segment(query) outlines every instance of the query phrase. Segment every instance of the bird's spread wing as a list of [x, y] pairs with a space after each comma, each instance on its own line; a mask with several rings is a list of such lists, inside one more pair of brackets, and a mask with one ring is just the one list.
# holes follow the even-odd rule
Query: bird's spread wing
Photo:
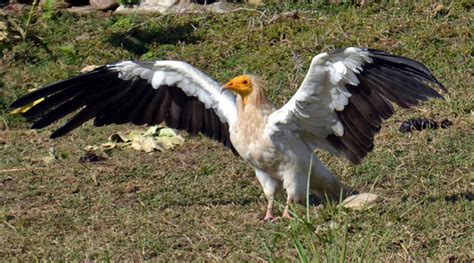
[[35, 122], [31, 128], [40, 128], [45, 127], [73, 112], [78, 112], [51, 135], [52, 138], [64, 135], [90, 119], [94, 118], [94, 125], [99, 126], [115, 123], [119, 124], [131, 122], [138, 125], [145, 124], [158, 124], [164, 121], [167, 126], [187, 131], [191, 134], [201, 133], [220, 142], [229, 147], [233, 148], [229, 138], [229, 126], [236, 118], [235, 98], [229, 93], [219, 93], [219, 87], [218, 83], [194, 67], [184, 62], [173, 61], [140, 62], [125, 61], [114, 64], [107, 65], [85, 74], [52, 84], [32, 92], [20, 98], [12, 104], [10, 108], [18, 108], [42, 98], [44, 99], [22, 114], [27, 118]]
[[393, 114], [392, 102], [406, 108], [432, 97], [443, 97], [429, 86], [436, 86], [443, 91], [447, 91], [424, 65], [410, 59], [385, 53], [377, 50], [354, 48], [348, 48], [330, 52], [322, 53], [314, 57], [306, 77], [296, 93], [285, 105], [270, 116], [266, 131], [276, 139], [278, 134], [287, 129], [297, 133], [312, 146], [322, 148], [337, 154], [344, 154], [352, 163], [360, 163], [363, 157], [372, 150], [374, 136], [380, 129], [382, 122]]

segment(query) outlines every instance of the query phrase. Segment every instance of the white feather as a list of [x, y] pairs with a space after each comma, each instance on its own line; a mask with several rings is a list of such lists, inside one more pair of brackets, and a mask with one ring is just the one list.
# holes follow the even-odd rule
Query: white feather
[[336, 112], [341, 111], [348, 105], [351, 94], [344, 85], [349, 84], [355, 86], [359, 85], [359, 81], [356, 74], [361, 72], [364, 64], [373, 62], [368, 52], [362, 49], [356, 48], [346, 48], [348, 49], [330, 53], [325, 52], [318, 55], [313, 58], [309, 69], [303, 82], [293, 97], [278, 112], [270, 115], [268, 124], [266, 128], [270, 136], [282, 129], [292, 129], [306, 138], [310, 144], [333, 152], [337, 152], [326, 139], [329, 134], [333, 134], [337, 136], [343, 136], [344, 132], [344, 127], [340, 121]]
[[342, 137], [344, 133], [344, 129], [343, 126], [340, 121], [337, 121], [336, 124], [331, 126], [332, 130], [334, 134], [341, 137], [341, 135]]
[[147, 63], [138, 63], [130, 61], [124, 61], [109, 66], [117, 70], [119, 73], [118, 77], [125, 80], [129, 80], [137, 77], [148, 80], [151, 84], [151, 88], [158, 89], [161, 85], [174, 86], [182, 90], [187, 96], [193, 96], [203, 103], [206, 109], [213, 109], [221, 121], [231, 123], [236, 119], [236, 110], [235, 99], [233, 95], [228, 93], [222, 94], [219, 93], [220, 85], [214, 80], [194, 67], [184, 62], [178, 61], [157, 61], [153, 64]]
[[166, 75], [165, 74], [163, 71], [155, 71], [155, 73], [153, 74], [152, 83], [151, 81], [153, 89], [158, 89], [163, 83]]

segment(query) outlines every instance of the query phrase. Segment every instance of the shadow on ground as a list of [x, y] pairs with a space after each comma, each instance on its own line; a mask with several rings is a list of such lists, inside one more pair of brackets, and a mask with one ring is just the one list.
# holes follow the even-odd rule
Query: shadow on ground
[[142, 55], [149, 51], [149, 46], [154, 44], [173, 45], [180, 43], [193, 44], [198, 42], [201, 39], [191, 34], [194, 30], [191, 23], [180, 25], [163, 29], [159, 28], [145, 29], [141, 28], [134, 28], [125, 32], [115, 32], [108, 37], [107, 41], [115, 47], [121, 47], [136, 55]]
[[[464, 200], [471, 202], [474, 200], [474, 193], [473, 193], [469, 191], [464, 191], [466, 192], [462, 192], [449, 195], [446, 195], [426, 197], [426, 199], [421, 203], [428, 203], [439, 202], [440, 200], [444, 200], [445, 202], [454, 204]], [[404, 196], [403, 198], [402, 196], [402, 201], [405, 202], [409, 200], [408, 196]], [[423, 194], [425, 193], [420, 193]]]

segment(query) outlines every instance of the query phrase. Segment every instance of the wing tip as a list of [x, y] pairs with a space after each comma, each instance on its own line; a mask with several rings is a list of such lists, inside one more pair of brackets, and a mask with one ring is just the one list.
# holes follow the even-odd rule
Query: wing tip
[[49, 138], [54, 139], [62, 136], [66, 134], [65, 132], [61, 132], [60, 128], [56, 130], [49, 136]]
[[89, 72], [78, 74], [80, 75], [73, 76], [67, 79], [58, 81], [50, 84], [45, 85], [18, 98], [13, 102], [9, 105], [9, 109], [12, 110], [23, 107], [35, 101], [46, 97], [55, 93], [63, 86], [68, 85], [72, 81], [77, 81], [81, 79], [89, 77], [109, 71], [113, 68], [114, 64], [100, 66]]
[[366, 49], [371, 57], [380, 59], [390, 63], [396, 63], [408, 67], [415, 69], [424, 75], [425, 79], [429, 80], [429, 82], [435, 85], [444, 92], [448, 92], [445, 86], [436, 78], [428, 67], [422, 63], [413, 59], [402, 56], [391, 54], [381, 50], [368, 48]]

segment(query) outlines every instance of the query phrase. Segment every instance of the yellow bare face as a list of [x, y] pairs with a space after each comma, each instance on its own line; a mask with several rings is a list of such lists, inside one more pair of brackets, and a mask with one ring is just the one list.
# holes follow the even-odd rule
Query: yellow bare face
[[252, 85], [250, 77], [246, 75], [242, 75], [234, 78], [225, 84], [224, 84], [223, 88], [228, 89], [240, 95], [245, 99], [245, 97], [249, 95], [252, 90]]

